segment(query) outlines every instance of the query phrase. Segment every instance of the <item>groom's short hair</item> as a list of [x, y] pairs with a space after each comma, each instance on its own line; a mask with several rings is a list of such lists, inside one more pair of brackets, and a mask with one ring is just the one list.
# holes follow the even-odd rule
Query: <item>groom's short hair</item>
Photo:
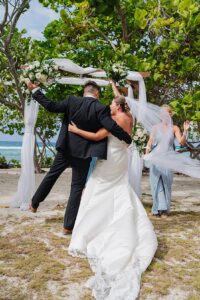
[[84, 91], [87, 91], [89, 93], [93, 93], [97, 91], [100, 93], [101, 89], [100, 91], [100, 88], [95, 81], [87, 81], [84, 86]]

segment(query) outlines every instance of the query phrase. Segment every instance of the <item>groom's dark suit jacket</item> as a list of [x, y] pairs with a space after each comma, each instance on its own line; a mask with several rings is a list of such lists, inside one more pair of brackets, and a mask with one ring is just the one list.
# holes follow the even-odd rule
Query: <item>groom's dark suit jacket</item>
[[66, 100], [58, 102], [49, 101], [41, 91], [37, 90], [33, 95], [33, 98], [49, 111], [56, 113], [64, 113], [62, 125], [56, 145], [57, 150], [66, 154], [69, 154], [74, 157], [84, 158], [93, 157], [97, 157], [102, 159], [106, 159], [107, 153], [107, 138], [102, 140], [98, 142], [94, 142], [87, 140], [83, 138], [78, 135], [68, 132], [68, 124], [72, 121], [80, 128], [88, 131], [97, 132], [100, 128], [104, 127], [115, 136], [129, 144], [131, 143], [131, 137], [120, 127], [113, 121], [110, 115], [110, 109], [96, 99], [91, 97], [86, 97], [68, 96]]

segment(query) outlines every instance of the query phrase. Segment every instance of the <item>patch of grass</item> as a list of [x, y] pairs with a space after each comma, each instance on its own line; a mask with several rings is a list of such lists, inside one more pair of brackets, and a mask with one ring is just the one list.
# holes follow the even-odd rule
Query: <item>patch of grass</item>
[[27, 295], [23, 294], [21, 290], [21, 287], [14, 287], [5, 279], [0, 279], [0, 299], [5, 300], [27, 300]]
[[200, 212], [174, 211], [169, 218], [165, 220], [158, 218], [153, 218], [150, 216], [158, 237], [158, 248], [152, 263], [142, 277], [142, 286], [140, 294], [140, 300], [146, 300], [149, 295], [151, 299], [160, 299], [171, 292], [171, 290], [178, 288], [187, 292], [190, 292], [192, 286], [193, 291], [190, 295], [187, 300], [200, 300], [200, 275], [198, 270], [200, 269], [199, 240]]
[[38, 254], [29, 256], [27, 257], [19, 257], [19, 258], [15, 260], [14, 264], [11, 266], [13, 267], [15, 276], [25, 279], [27, 278], [29, 280], [31, 279], [32, 275], [35, 271], [36, 268], [41, 267], [42, 264], [47, 260], [48, 260], [48, 256], [47, 256], [43, 253], [39, 254], [38, 252]]
[[66, 259], [68, 260], [67, 252], [66, 244], [64, 249], [64, 247], [59, 249], [59, 252], [58, 249], [54, 249], [52, 253], [53, 257], [56, 259], [65, 260], [65, 266], [67, 267], [68, 263], [68, 261], [67, 262]]
[[0, 287], [0, 299], [3, 300], [27, 300], [27, 295], [23, 294], [20, 289], [20, 287], [16, 288], [16, 287], [9, 286], [4, 285], [1, 289]]
[[[13, 221], [14, 231], [0, 238], [0, 260], [6, 262], [1, 264], [0, 265], [0, 274], [9, 277], [12, 282], [13, 273], [16, 280], [26, 282], [25, 287], [29, 292], [29, 298], [37, 297], [37, 299], [42, 299], [55, 300], [60, 298], [52, 294], [50, 287], [51, 282], [58, 282], [58, 291], [55, 292], [59, 295], [60, 294], [59, 289], [65, 288], [64, 296], [66, 293], [67, 286], [74, 282], [79, 283], [86, 280], [91, 274], [89, 266], [86, 259], [84, 260], [78, 258], [74, 258], [68, 255], [67, 249], [70, 239], [66, 239], [66, 237], [58, 237], [52, 232], [52, 223], [54, 231], [60, 230], [60, 224], [62, 219], [59, 216], [54, 218], [49, 218], [46, 223], [38, 223], [37, 226], [31, 224], [27, 224], [27, 220], [23, 219], [26, 224], [20, 224], [17, 222]], [[8, 298], [5, 294], [4, 291], [0, 289], [0, 299], [27, 299], [22, 293], [14, 288], [10, 287], [8, 290]], [[90, 295], [90, 291], [85, 290], [84, 296], [85, 295]], [[47, 231], [47, 227], [51, 229], [51, 231]], [[67, 279], [64, 271], [67, 271]]]
[[[155, 269], [154, 272], [149, 273], [143, 276], [142, 277], [142, 288], [140, 294], [140, 300], [146, 300], [147, 296], [148, 295], [153, 293], [153, 295], [158, 295], [153, 298], [155, 299], [162, 299], [161, 297], [169, 294], [169, 290], [172, 286], [172, 283], [170, 278], [168, 272], [162, 272], [158, 271], [158, 274]], [[153, 287], [145, 287], [145, 284], [149, 284], [149, 283], [153, 284]], [[151, 275], [151, 276], [148, 275], [152, 274]], [[159, 277], [159, 281], [158, 279]]]
[[159, 274], [165, 273], [166, 270], [168, 270], [169, 266], [163, 262], [162, 261], [158, 261], [154, 260], [151, 264], [148, 269], [149, 271], [153, 271], [157, 273], [161, 273]]
[[68, 256], [67, 258], [68, 262], [67, 269], [70, 270], [70, 275], [68, 279], [69, 282], [72, 283], [80, 283], [87, 280], [89, 277], [93, 275], [93, 274], [89, 266], [87, 259], [71, 257], [72, 256]]
[[85, 296], [81, 297], [80, 300], [93, 300], [95, 299], [91, 296], [91, 292], [89, 295], [89, 291]]
[[53, 217], [45, 218], [45, 222], [46, 224], [53, 223], [63, 223], [63, 217], [61, 216], [57, 216]]
[[2, 224], [0, 224], [0, 231], [1, 233], [4, 229], [6, 227]]
[[32, 220], [32, 218], [27, 216], [22, 216], [19, 221], [20, 225], [21, 224], [28, 221]]
[[144, 294], [150, 294], [154, 292], [154, 288], [152, 287], [145, 286], [145, 285], [144, 283], [141, 287]]
[[187, 300], [199, 300], [200, 299], [200, 295], [199, 295], [195, 293], [191, 293], [190, 295], [189, 293], [189, 297], [188, 295]]
[[199, 293], [200, 291], [200, 271], [199, 268], [195, 275], [193, 281], [193, 286]]
[[179, 217], [179, 216], [183, 217], [183, 215], [185, 220], [185, 217], [189, 219], [187, 220], [194, 220], [195, 218], [199, 218], [200, 216], [200, 211], [196, 212], [197, 211], [175, 211], [171, 212], [172, 217], [173, 216], [177, 216]]
[[[40, 222], [33, 224], [32, 218], [24, 217], [16, 219], [12, 216], [8, 217], [6, 222], [13, 231], [0, 238], [0, 274], [10, 280], [0, 280], [0, 299], [17, 300], [27, 300], [35, 298], [39, 300], [47, 300], [67, 299], [71, 287], [75, 286], [80, 289], [80, 300], [92, 300], [91, 291], [82, 287], [83, 283], [93, 274], [86, 259], [74, 258], [68, 254], [67, 249], [70, 241], [70, 237], [60, 237], [55, 235], [62, 230], [63, 222], [63, 216], [59, 216], [59, 212], [55, 217], [44, 218], [44, 223]], [[184, 291], [189, 295], [187, 300], [199, 300], [200, 288], [200, 265], [199, 240], [200, 212], [194, 212], [174, 211], [167, 220], [150, 217], [155, 228], [158, 239], [158, 248], [152, 263], [142, 277], [140, 300], [153, 299], [157, 300], [163, 298], [173, 292], [173, 289], [179, 289]], [[145, 206], [147, 211], [151, 210], [151, 205], [148, 195], [144, 200]], [[19, 281], [19, 288], [10, 284], [14, 275], [14, 282]], [[6, 228], [5, 223], [0, 226], [0, 234], [2, 234]], [[27, 289], [25, 298], [23, 293]], [[20, 286], [22, 281], [22, 289]]]
[[64, 238], [66, 237], [59, 237], [55, 235], [49, 234], [48, 237], [51, 245], [55, 247], [56, 246], [57, 248], [58, 246], [60, 250], [61, 247], [66, 247], [67, 243], [66, 239]]
[[63, 272], [65, 269], [65, 265], [60, 263], [59, 262], [54, 260], [55, 261], [45, 261], [42, 265], [39, 271], [34, 273], [32, 276], [31, 281], [30, 285], [29, 283], [29, 288], [34, 289], [34, 291], [39, 292], [45, 290], [47, 287], [47, 283], [51, 280], [57, 281], [63, 279]]

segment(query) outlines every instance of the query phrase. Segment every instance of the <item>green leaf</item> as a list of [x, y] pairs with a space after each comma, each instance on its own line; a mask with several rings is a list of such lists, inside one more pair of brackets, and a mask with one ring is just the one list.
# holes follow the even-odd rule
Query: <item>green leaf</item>
[[153, 77], [154, 81], [157, 81], [161, 78], [161, 74], [157, 73], [154, 73]]
[[142, 29], [143, 29], [147, 26], [148, 20], [146, 17], [147, 15], [147, 11], [144, 9], [136, 8], [134, 16], [135, 24], [141, 28]]

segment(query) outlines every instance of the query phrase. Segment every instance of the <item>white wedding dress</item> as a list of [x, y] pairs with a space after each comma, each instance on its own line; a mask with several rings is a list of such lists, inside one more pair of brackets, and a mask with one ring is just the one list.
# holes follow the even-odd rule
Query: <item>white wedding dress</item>
[[152, 225], [147, 216], [145, 209], [129, 184], [128, 171], [128, 152], [127, 145], [113, 136], [109, 136], [108, 141], [108, 147], [107, 160], [98, 161], [92, 174], [89, 179], [83, 194], [77, 218], [68, 251], [72, 256], [87, 257], [94, 275], [87, 281], [86, 286], [91, 289], [94, 297], [99, 300], [134, 300], [139, 295], [141, 275], [150, 264], [157, 248], [157, 240]]

